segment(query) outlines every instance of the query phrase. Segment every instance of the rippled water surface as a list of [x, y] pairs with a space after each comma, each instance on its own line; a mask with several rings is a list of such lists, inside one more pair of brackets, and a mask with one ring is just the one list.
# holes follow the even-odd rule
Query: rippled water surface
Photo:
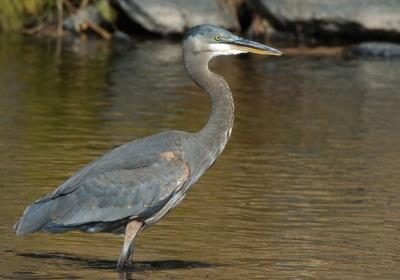
[[349, 60], [338, 57], [295, 57], [267, 58], [256, 56], [221, 58], [213, 62], [213, 69], [229, 80], [236, 104], [236, 120], [231, 140], [222, 156], [200, 181], [183, 202], [156, 226], [143, 233], [137, 241], [135, 270], [131, 273], [119, 274], [113, 269], [122, 245], [122, 237], [105, 234], [90, 235], [74, 232], [62, 235], [38, 234], [17, 238], [11, 227], [29, 203], [51, 191], [79, 168], [110, 149], [130, 140], [161, 131], [174, 129], [197, 131], [206, 121], [210, 111], [208, 99], [186, 76], [182, 66], [180, 45], [174, 42], [142, 40], [131, 46], [91, 42], [87, 45], [70, 44], [59, 47], [53, 42], [35, 41], [11, 37], [0, 40], [0, 277], [7, 279], [139, 279], [400, 279], [400, 86], [400, 61], [378, 60]]

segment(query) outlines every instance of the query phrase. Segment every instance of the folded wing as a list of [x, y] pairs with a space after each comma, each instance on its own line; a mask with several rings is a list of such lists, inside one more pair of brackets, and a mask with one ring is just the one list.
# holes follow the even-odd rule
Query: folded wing
[[128, 169], [118, 169], [102, 173], [90, 178], [81, 180], [78, 186], [75, 186], [71, 192], [58, 195], [53, 198], [49, 197], [29, 206], [16, 226], [17, 234], [25, 234], [37, 231], [60, 231], [74, 229], [85, 229], [89, 225], [100, 223], [104, 225], [126, 219], [136, 219], [143, 220], [157, 213], [185, 183], [189, 176], [189, 169], [187, 164], [173, 152], [165, 152], [147, 165]]

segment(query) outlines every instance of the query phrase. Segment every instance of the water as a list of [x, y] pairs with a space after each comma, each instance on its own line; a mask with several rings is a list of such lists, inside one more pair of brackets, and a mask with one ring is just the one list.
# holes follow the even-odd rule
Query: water
[[135, 256], [138, 263], [132, 273], [119, 274], [113, 269], [122, 245], [122, 237], [104, 234], [90, 235], [75, 232], [62, 235], [38, 234], [17, 238], [11, 227], [29, 203], [51, 191], [80, 167], [112, 148], [130, 140], [165, 130], [177, 129], [195, 131], [202, 127], [210, 111], [208, 99], [185, 75], [182, 67], [180, 45], [176, 42], [139, 40], [133, 47], [96, 42], [85, 45], [74, 43], [59, 47], [55, 42], [11, 37], [0, 40], [0, 278], [9, 279], [329, 279], [400, 279], [400, 190], [399, 186], [400, 152], [400, 93], [398, 84], [400, 61], [378, 60], [349, 60], [339, 57], [296, 57], [266, 58], [257, 56], [222, 58], [213, 62], [213, 69], [229, 79], [236, 103], [236, 120], [231, 140], [221, 158], [205, 175], [182, 203], [157, 225], [139, 237]]

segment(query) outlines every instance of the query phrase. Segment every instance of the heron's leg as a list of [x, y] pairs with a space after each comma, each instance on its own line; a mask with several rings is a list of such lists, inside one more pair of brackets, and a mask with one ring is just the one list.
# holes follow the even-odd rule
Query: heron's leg
[[134, 242], [132, 242], [129, 247], [128, 250], [127, 255], [127, 259], [125, 260], [129, 263], [130, 262], [132, 262], [134, 250]]
[[117, 267], [118, 269], [122, 269], [126, 263], [128, 261], [132, 259], [132, 257], [133, 256], [129, 255], [133, 253], [133, 242], [143, 224], [142, 222], [137, 221], [133, 221], [129, 223], [128, 223], [126, 227], [125, 232], [124, 243], [122, 251], [118, 261]]

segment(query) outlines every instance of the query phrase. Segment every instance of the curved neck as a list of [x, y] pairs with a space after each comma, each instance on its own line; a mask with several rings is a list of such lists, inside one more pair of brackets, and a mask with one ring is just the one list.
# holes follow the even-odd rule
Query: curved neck
[[206, 53], [202, 54], [184, 56], [185, 66], [189, 75], [196, 83], [200, 87], [209, 95], [211, 101], [212, 109], [211, 115], [206, 125], [197, 134], [202, 141], [204, 141], [208, 148], [214, 148], [215, 152], [219, 155], [225, 146], [230, 136], [233, 125], [234, 117], [234, 105], [232, 95], [228, 85], [224, 78], [210, 71], [208, 67], [208, 62], [211, 58]]

